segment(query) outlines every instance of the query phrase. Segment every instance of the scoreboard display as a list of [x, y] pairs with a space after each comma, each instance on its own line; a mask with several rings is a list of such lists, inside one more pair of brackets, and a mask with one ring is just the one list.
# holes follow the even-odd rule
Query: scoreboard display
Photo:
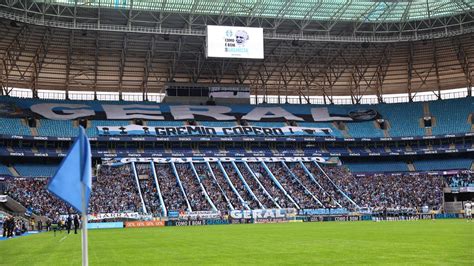
[[207, 25], [206, 46], [206, 57], [230, 58], [264, 59], [264, 49], [263, 28], [244, 27], [222, 26], [217, 26]]

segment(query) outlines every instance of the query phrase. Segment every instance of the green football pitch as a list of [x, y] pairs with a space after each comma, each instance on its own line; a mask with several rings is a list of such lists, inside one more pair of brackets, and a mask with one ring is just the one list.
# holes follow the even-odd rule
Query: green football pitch
[[[89, 260], [91, 265], [211, 264], [237, 264], [242, 265], [257, 264], [399, 264], [474, 265], [474, 222], [454, 220], [440, 220], [377, 222], [343, 222], [264, 224], [147, 228], [89, 230]], [[81, 235], [68, 235], [64, 233], [55, 236], [51, 233], [44, 233], [12, 239], [0, 242], [0, 265], [81, 265]]]

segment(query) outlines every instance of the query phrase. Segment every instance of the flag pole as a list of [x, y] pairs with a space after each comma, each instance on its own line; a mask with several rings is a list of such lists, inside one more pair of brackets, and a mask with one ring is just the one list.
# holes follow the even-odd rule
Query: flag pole
[[[81, 186], [82, 216], [82, 228], [81, 232], [82, 238], [82, 266], [88, 266], [88, 246], [87, 227], [88, 219], [87, 215], [86, 194], [86, 183], [81, 179]], [[84, 137], [81, 133], [80, 140], [80, 147], [82, 156], [84, 156], [84, 149], [85, 145], [84, 141]], [[81, 178], [84, 179], [84, 168], [89, 166], [81, 165], [80, 169], [81, 173]], [[81, 126], [80, 131], [83, 133], [85, 133], [83, 128]], [[90, 180], [91, 176], [88, 176], [86, 178]], [[80, 164], [83, 164], [83, 160], [82, 159]]]
[[82, 237], [82, 265], [84, 266], [88, 266], [88, 247], [87, 226], [87, 222], [86, 199], [85, 201], [86, 193], [86, 186], [84, 182], [81, 182], [82, 192], [82, 231], [81, 229]]

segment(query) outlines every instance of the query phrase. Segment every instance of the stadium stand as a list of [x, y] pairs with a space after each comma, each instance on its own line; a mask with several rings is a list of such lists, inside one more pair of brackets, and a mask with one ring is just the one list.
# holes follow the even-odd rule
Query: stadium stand
[[471, 165], [473, 161], [472, 159], [468, 159], [458, 158], [456, 159], [438, 159], [422, 160], [418, 160], [414, 161], [414, 164], [417, 171], [425, 171], [440, 170], [463, 169], [470, 169]]
[[351, 137], [359, 138], [368, 137], [384, 137], [384, 135], [383, 130], [379, 130], [381, 129], [375, 127], [373, 121], [370, 121], [366, 122], [362, 122], [346, 123], [347, 129], [348, 127], [348, 132]]
[[39, 119], [37, 126], [37, 131], [39, 136], [65, 137], [75, 137], [78, 133], [78, 128], [73, 126], [73, 122], [69, 120], [55, 120], [43, 119]]
[[376, 109], [387, 119], [390, 125], [389, 132], [390, 137], [416, 136], [421, 136], [425, 135], [424, 128], [420, 127], [419, 121], [423, 116], [423, 106], [419, 103], [405, 103], [401, 104], [382, 104], [376, 105]]
[[14, 118], [0, 118], [0, 134], [19, 135], [31, 135], [31, 130], [30, 132], [29, 127], [23, 124], [20, 119]]
[[409, 170], [407, 166], [406, 162], [400, 161], [386, 161], [378, 162], [375, 161], [371, 162], [346, 162], [345, 165], [349, 168], [351, 172], [405, 172]]
[[[474, 102], [469, 97], [464, 99], [458, 99], [437, 101], [429, 102], [430, 110], [431, 114], [436, 120], [436, 124], [432, 128], [433, 135], [449, 134], [471, 132], [471, 128], [472, 124], [468, 122], [468, 118], [470, 114], [474, 113]], [[455, 105], [456, 111], [452, 111]]]
[[12, 174], [9, 169], [6, 165], [0, 164], [0, 175], [6, 175], [8, 176]]
[[54, 175], [58, 166], [56, 165], [50, 165], [28, 164], [15, 164], [14, 167], [19, 174], [23, 177], [50, 177]]

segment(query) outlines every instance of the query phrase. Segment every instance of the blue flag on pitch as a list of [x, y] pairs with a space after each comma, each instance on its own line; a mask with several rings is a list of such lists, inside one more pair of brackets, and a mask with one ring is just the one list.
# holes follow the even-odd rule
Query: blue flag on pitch
[[[68, 203], [81, 214], [82, 211], [82, 204], [84, 199], [86, 211], [89, 203], [90, 194], [92, 189], [91, 184], [91, 151], [90, 144], [83, 127], [80, 127], [80, 132], [73, 145], [66, 156], [61, 163], [57, 171], [48, 184], [48, 190], [55, 195]], [[85, 189], [83, 194], [83, 185]]]

